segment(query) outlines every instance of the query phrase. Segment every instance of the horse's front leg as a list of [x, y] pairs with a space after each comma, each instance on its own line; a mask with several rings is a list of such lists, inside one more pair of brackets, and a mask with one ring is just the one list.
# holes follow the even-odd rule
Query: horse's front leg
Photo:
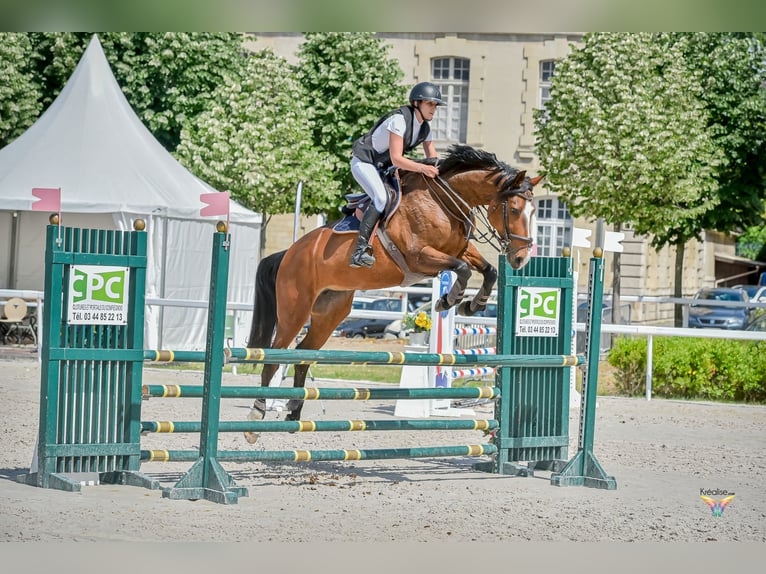
[[486, 309], [486, 305], [497, 280], [497, 270], [480, 253], [473, 244], [469, 244], [468, 248], [462, 257], [472, 268], [477, 270], [482, 274], [483, 278], [482, 286], [471, 301], [465, 301], [460, 304], [457, 310], [458, 314], [465, 316], [473, 316], [478, 312]]
[[461, 259], [456, 258], [430, 247], [424, 247], [418, 254], [416, 262], [410, 264], [411, 270], [429, 275], [435, 275], [442, 271], [448, 270], [456, 273], [457, 277], [449, 292], [442, 296], [435, 304], [435, 311], [439, 312], [450, 309], [461, 301], [465, 293], [472, 271], [467, 263]]

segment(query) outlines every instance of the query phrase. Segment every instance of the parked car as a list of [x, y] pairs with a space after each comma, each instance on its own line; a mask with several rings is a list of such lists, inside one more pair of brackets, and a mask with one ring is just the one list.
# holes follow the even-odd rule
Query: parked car
[[746, 331], [766, 332], [766, 313], [758, 316], [751, 320], [745, 328]]
[[748, 295], [750, 301], [766, 302], [766, 286], [752, 285], [738, 285], [734, 288], [739, 288], [744, 290]]
[[[332, 335], [352, 338], [383, 337], [385, 328], [391, 323], [391, 318], [348, 318], [341, 323], [335, 330]], [[358, 310], [371, 311], [402, 312], [402, 303], [401, 299], [395, 298], [382, 298], [378, 299], [356, 298], [351, 309]]]
[[[692, 303], [689, 308], [688, 327], [697, 328], [744, 329], [753, 316], [753, 309], [745, 306], [728, 306], [706, 305], [702, 303]], [[746, 291], [740, 288], [703, 288], [696, 293], [694, 299], [701, 301], [713, 301], [748, 302], [749, 298]]]

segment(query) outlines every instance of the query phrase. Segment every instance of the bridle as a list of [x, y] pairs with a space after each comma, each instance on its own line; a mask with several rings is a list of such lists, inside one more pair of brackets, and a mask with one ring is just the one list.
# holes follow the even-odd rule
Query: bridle
[[[503, 212], [503, 231], [501, 236], [489, 221], [490, 208], [478, 209], [485, 206], [471, 207], [450, 185], [447, 181], [440, 176], [432, 179], [422, 175], [427, 187], [448, 215], [464, 224], [466, 231], [466, 241], [471, 240], [489, 245], [507, 257], [511, 257], [523, 249], [530, 249], [534, 243], [533, 237], [523, 236], [511, 232], [508, 222], [508, 203], [514, 196], [520, 196], [528, 202], [534, 200], [533, 189], [526, 179], [519, 188], [505, 190], [499, 193], [507, 196], [504, 200], [493, 207], [492, 212], [502, 205]], [[477, 217], [489, 232], [483, 231], [478, 228], [475, 222]], [[520, 241], [524, 244], [515, 248], [510, 247], [513, 241]], [[442, 191], [443, 197], [436, 190]], [[531, 225], [531, 217], [534, 212], [534, 208], [530, 217]]]
[[[500, 193], [507, 194], [508, 197], [499, 204], [495, 205], [493, 211], [497, 209], [498, 205], [502, 205], [503, 232], [502, 237], [498, 237], [501, 248], [501, 252], [507, 257], [513, 256], [519, 251], [526, 249], [531, 249], [534, 243], [533, 237], [519, 235], [511, 232], [508, 223], [508, 202], [515, 196], [520, 196], [528, 202], [533, 202], [534, 198], [533, 192], [531, 188], [517, 188]], [[512, 241], [518, 241], [523, 242], [523, 245], [512, 249], [511, 246]], [[531, 221], [535, 211], [533, 203], [533, 208], [529, 218], [529, 226], [531, 229]]]

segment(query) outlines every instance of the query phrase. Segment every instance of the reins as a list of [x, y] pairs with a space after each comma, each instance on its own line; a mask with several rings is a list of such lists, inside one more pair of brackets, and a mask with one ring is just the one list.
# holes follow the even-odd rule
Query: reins
[[[471, 207], [451, 186], [445, 179], [440, 176], [432, 179], [423, 175], [426, 186], [448, 215], [454, 219], [464, 224], [466, 232], [465, 241], [472, 239], [478, 243], [488, 244], [497, 251], [505, 254], [509, 253], [511, 241], [515, 240], [525, 242], [523, 246], [513, 249], [509, 254], [514, 254], [522, 249], [531, 247], [533, 243], [533, 238], [521, 236], [511, 232], [508, 226], [507, 211], [507, 199], [502, 202], [503, 212], [503, 234], [502, 238], [488, 220], [488, 208], [484, 206]], [[532, 192], [519, 190], [508, 190], [508, 196], [519, 195], [529, 202], [533, 200]], [[460, 215], [455, 214], [436, 191], [436, 189], [440, 190]], [[481, 230], [475, 223], [477, 217], [488, 231]]]

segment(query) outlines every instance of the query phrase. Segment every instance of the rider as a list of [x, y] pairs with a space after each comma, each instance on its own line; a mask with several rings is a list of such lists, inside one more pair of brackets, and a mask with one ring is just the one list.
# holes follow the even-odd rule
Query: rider
[[380, 118], [369, 132], [354, 142], [351, 171], [355, 179], [372, 200], [364, 215], [360, 225], [358, 241], [350, 262], [351, 267], [371, 267], [375, 261], [370, 243], [371, 234], [385, 208], [387, 196], [380, 174], [393, 165], [400, 169], [422, 173], [431, 179], [439, 175], [437, 166], [415, 162], [403, 156], [407, 153], [422, 143], [426, 158], [436, 158], [437, 154], [428, 122], [433, 119], [437, 106], [447, 104], [442, 99], [440, 89], [431, 82], [422, 82], [415, 85], [410, 92], [408, 105], [392, 111]]

